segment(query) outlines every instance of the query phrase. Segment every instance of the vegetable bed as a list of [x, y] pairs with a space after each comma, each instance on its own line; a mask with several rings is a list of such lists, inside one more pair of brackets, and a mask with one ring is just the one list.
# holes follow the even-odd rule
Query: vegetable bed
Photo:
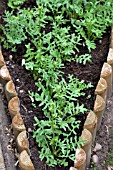
[[3, 47], [3, 54], [8, 68], [13, 79], [20, 102], [20, 112], [24, 120], [28, 133], [29, 144], [32, 161], [36, 169], [59, 170], [68, 169], [73, 163], [75, 156], [75, 149], [85, 143], [78, 137], [80, 137], [87, 114], [93, 109], [95, 97], [94, 93], [100, 74], [101, 69], [103, 64], [106, 60], [109, 48], [110, 27], [112, 24], [112, 1], [91, 1], [93, 2], [79, 0], [77, 1], [67, 1], [62, 2], [61, 0], [54, 1], [50, 0], [26, 1], [14, 1], [8, 0], [8, 8], [1, 20], [1, 32], [2, 36], [1, 39]]

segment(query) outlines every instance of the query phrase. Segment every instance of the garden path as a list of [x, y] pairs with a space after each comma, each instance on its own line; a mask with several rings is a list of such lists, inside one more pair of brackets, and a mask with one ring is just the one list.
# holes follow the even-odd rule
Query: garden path
[[[102, 150], [101, 150], [96, 153], [99, 159], [99, 162], [96, 168], [96, 170], [109, 170], [108, 165], [110, 166], [113, 166], [113, 157], [112, 160], [108, 159], [108, 155], [112, 153], [113, 155], [113, 92], [112, 90], [112, 95], [107, 101], [107, 106], [104, 114], [103, 117], [102, 123], [100, 129], [98, 133], [97, 131], [96, 142], [100, 144], [101, 144], [102, 148]], [[95, 169], [90, 169], [93, 170]], [[112, 161], [112, 165], [111, 164]], [[107, 163], [108, 162], [110, 163]]]
[[3, 155], [1, 145], [1, 141], [0, 144], [0, 170], [5, 170], [5, 167]]

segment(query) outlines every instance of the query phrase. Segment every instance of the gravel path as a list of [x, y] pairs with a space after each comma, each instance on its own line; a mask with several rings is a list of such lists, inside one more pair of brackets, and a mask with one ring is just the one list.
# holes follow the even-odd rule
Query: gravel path
[[5, 170], [5, 167], [3, 155], [1, 145], [0, 143], [0, 170]]
[[[98, 165], [96, 166], [96, 170], [109, 170], [108, 167], [108, 165], [106, 163], [109, 153], [113, 152], [113, 92], [112, 95], [109, 99], [108, 98], [106, 110], [104, 114], [100, 130], [97, 133], [96, 138], [96, 142], [100, 144], [102, 146], [102, 150], [101, 150], [96, 153], [99, 159]], [[90, 169], [93, 170], [95, 169]]]

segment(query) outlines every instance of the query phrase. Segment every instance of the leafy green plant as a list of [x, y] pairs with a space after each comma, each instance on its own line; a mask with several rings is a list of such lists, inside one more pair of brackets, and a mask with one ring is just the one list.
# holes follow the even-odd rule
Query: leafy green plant
[[[50, 166], [54, 166], [58, 164], [65, 166], [69, 165], [66, 159], [69, 158], [73, 161], [75, 157], [75, 153], [72, 154], [71, 151], [74, 152], [76, 149], [78, 141], [76, 136], [77, 136], [76, 132], [75, 131], [78, 127], [79, 129], [79, 121], [76, 121], [74, 117], [73, 119], [72, 117], [67, 120], [63, 119], [59, 117], [58, 116], [55, 120], [54, 118], [54, 114], [52, 115], [53, 119], [54, 120], [43, 120], [39, 121], [35, 116], [35, 121], [36, 121], [35, 125], [37, 128], [37, 129], [34, 133], [33, 137], [35, 137], [39, 147], [41, 147], [40, 156], [41, 160], [44, 158], [46, 158], [46, 163]], [[70, 137], [73, 136], [75, 137]], [[83, 140], [82, 143], [83, 145]]]
[[[112, 11], [113, 6], [111, 0], [107, 1], [91, 1], [93, 2], [79, 0], [70, 2], [71, 1], [66, 1], [62, 2], [61, 0], [54, 1], [52, 0], [44, 1], [46, 0], [44, 0], [37, 1], [37, 7], [30, 11], [29, 8], [27, 11], [26, 9], [22, 10], [19, 9], [19, 13], [14, 19], [13, 13], [6, 13], [6, 17], [4, 19], [6, 23], [7, 21], [6, 28], [8, 28], [4, 30], [4, 34], [5, 34], [7, 38], [7, 42], [10, 39], [9, 45], [5, 40], [4, 44], [5, 42], [7, 48], [13, 47], [14, 45], [13, 40], [14, 42], [14, 35], [14, 31], [9, 32], [12, 30], [16, 27], [19, 32], [19, 35], [23, 35], [23, 32], [27, 32], [31, 36], [35, 39], [36, 38], [36, 34], [40, 35], [40, 30], [41, 28], [45, 28], [47, 23], [51, 22], [53, 29], [57, 26], [60, 31], [61, 28], [64, 29], [63, 26], [64, 25], [68, 24], [70, 20], [73, 28], [74, 27], [76, 35], [74, 35], [76, 44], [75, 43], [76, 50], [78, 50], [77, 45], [80, 44], [80, 40], [83, 38], [85, 41], [85, 43], [90, 51], [96, 47], [94, 41], [98, 38], [100, 38], [105, 31], [108, 26], [112, 25], [112, 19], [113, 9]], [[16, 7], [17, 9], [16, 4], [21, 4], [25, 0], [17, 0], [13, 1], [9, 0], [8, 3], [15, 4], [15, 9]], [[18, 44], [19, 39], [17, 42], [18, 36], [18, 32], [15, 37], [17, 43], [14, 44]], [[51, 13], [51, 11], [54, 15], [54, 18], [53, 16], [47, 14]], [[24, 31], [19, 27], [25, 27]], [[77, 39], [78, 35], [80, 35], [79, 39]], [[36, 20], [32, 19], [35, 17]], [[21, 41], [24, 41], [24, 37], [23, 40]], [[11, 25], [14, 24], [14, 26]], [[65, 16], [66, 13], [66, 18]], [[23, 18], [24, 20], [21, 19]]]
[[80, 121], [77, 121], [75, 117], [77, 115], [80, 113], [83, 113], [87, 111], [87, 110], [83, 105], [79, 105], [79, 102], [75, 106], [74, 101], [77, 101], [77, 98], [86, 94], [81, 90], [88, 88], [93, 86], [89, 83], [90, 84], [85, 85], [83, 81], [79, 81], [78, 79], [74, 79], [70, 74], [69, 76], [69, 80], [68, 84], [63, 78], [58, 84], [49, 85], [49, 89], [48, 87], [44, 88], [41, 83], [36, 83], [38, 89], [42, 91], [41, 95], [38, 94], [40, 93], [31, 93], [32, 97], [35, 97], [35, 100], [40, 102], [39, 106], [43, 106], [42, 110], [44, 111], [45, 119], [40, 121], [39, 119], [35, 117], [36, 124], [34, 125], [38, 128], [37, 129], [34, 133], [33, 137], [35, 137], [39, 147], [41, 148], [40, 155], [41, 160], [46, 157], [47, 164], [50, 166], [54, 166], [58, 164], [65, 166], [67, 166], [68, 165], [67, 158], [74, 160], [76, 147], [77, 148], [85, 142], [81, 140], [79, 142], [77, 137], [76, 130], [77, 128], [78, 130]]
[[[1, 24], [1, 29], [3, 30], [4, 34], [6, 34], [7, 39], [4, 39], [3, 37], [2, 41], [4, 42], [4, 46], [6, 49], [11, 48], [12, 48], [13, 51], [15, 51], [16, 45], [20, 44], [27, 39], [27, 37], [24, 31], [24, 27], [25, 27], [23, 23], [24, 23], [25, 19], [25, 18], [21, 18], [23, 17], [18, 14], [19, 15], [15, 16], [14, 17], [13, 12], [9, 13], [11, 12], [6, 11], [5, 14], [4, 21], [8, 23], [5, 25], [5, 29]], [[21, 20], [23, 19], [23, 21], [21, 24], [20, 20]]]
[[93, 57], [89, 54], [84, 54], [86, 55], [79, 55], [81, 56], [77, 57], [76, 62], [81, 63], [84, 65], [87, 63], [85, 62], [92, 62], [91, 58]]
[[75, 32], [76, 32], [80, 35], [85, 39], [85, 44], [87, 45], [89, 52], [96, 47], [96, 46], [94, 41], [98, 38], [102, 37], [103, 34], [108, 26], [111, 26], [113, 22], [112, 16], [113, 12], [113, 5], [111, 1], [112, 0], [110, 0], [106, 2], [105, 0], [99, 1], [95, 1], [95, 0], [91, 2], [89, 1], [84, 1], [83, 9], [84, 9], [82, 13], [80, 14], [78, 10], [79, 20], [73, 17], [71, 18], [71, 22], [74, 28], [75, 28]]
[[113, 151], [111, 151], [108, 155], [106, 162], [106, 166], [113, 166]]
[[8, 0], [8, 6], [13, 9], [16, 9], [20, 7], [20, 5], [21, 5], [27, 0]]

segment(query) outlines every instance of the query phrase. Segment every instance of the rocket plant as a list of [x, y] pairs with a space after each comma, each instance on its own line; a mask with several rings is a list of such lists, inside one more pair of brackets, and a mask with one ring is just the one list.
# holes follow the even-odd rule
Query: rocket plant
[[[91, 0], [93, 1], [85, 0], [64, 0], [66, 1], [58, 0], [36, 0], [36, 5], [32, 8], [22, 8], [23, 4], [28, 2], [25, 0], [8, 0], [8, 5], [11, 11], [5, 11], [3, 19], [5, 23], [5, 26], [0, 25], [5, 37], [0, 37], [5, 49], [11, 49], [16, 52], [16, 50], [19, 44], [24, 44], [26, 49], [25, 56], [24, 54], [25, 61], [24, 63], [26, 68], [31, 72], [35, 81], [35, 85], [39, 88], [37, 92], [29, 92], [32, 100], [32, 104], [35, 108], [37, 102], [42, 109], [44, 119], [40, 120], [35, 115], [35, 130], [33, 130], [33, 136], [36, 140], [39, 150], [41, 160], [46, 159], [46, 163], [50, 166], [68, 166], [68, 159], [74, 160], [76, 148], [84, 144], [84, 142], [77, 136], [77, 129], [79, 129], [80, 121], [76, 120], [76, 115], [87, 112], [87, 108], [84, 107], [84, 104], [79, 104], [79, 97], [85, 96], [84, 90], [92, 87], [91, 83], [72, 77], [74, 76], [69, 74], [67, 80], [64, 79], [62, 70], [64, 67], [64, 62], [68, 62], [72, 61], [76, 64], [81, 64], [85, 65], [87, 62], [91, 62], [91, 56], [90, 54], [91, 50], [96, 48], [95, 39], [101, 38], [107, 27], [112, 25], [113, 19], [113, 5], [112, 0]], [[79, 47], [84, 45], [89, 50], [89, 54], [79, 55]]]

